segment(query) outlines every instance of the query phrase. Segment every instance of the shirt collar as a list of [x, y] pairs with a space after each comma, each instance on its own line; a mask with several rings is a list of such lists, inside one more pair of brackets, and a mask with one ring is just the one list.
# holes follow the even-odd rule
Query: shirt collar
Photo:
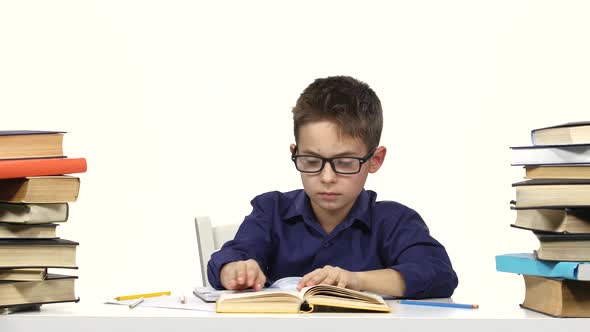
[[[372, 191], [363, 190], [359, 195], [347, 217], [343, 222], [345, 227], [348, 227], [357, 221], [361, 222], [369, 231], [371, 227], [370, 208], [376, 197], [376, 194]], [[310, 220], [316, 220], [308, 196], [303, 189], [296, 196], [284, 215], [283, 221], [287, 221], [299, 216], [301, 216], [305, 219]]]
[[287, 221], [299, 216], [302, 216], [306, 218], [314, 216], [307, 194], [303, 190], [299, 190], [298, 194], [295, 197], [289, 206], [284, 216], [283, 220]]
[[[374, 201], [374, 192], [370, 191], [363, 190], [359, 195], [347, 217], [344, 222], [352, 224], [356, 221], [360, 221], [369, 231], [371, 227], [370, 208], [372, 201]], [[350, 225], [346, 224], [344, 225], [347, 227]]]

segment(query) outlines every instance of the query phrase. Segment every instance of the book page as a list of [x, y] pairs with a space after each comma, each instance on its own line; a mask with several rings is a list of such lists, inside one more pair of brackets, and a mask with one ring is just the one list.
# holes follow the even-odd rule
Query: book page
[[590, 281], [590, 263], [579, 263], [577, 269], [577, 279], [580, 280], [586, 281]]
[[276, 288], [286, 290], [296, 290], [298, 284], [302, 278], [303, 277], [286, 277], [278, 280], [269, 286], [269, 288]]
[[354, 290], [331, 285], [319, 284], [321, 285], [309, 286], [304, 288], [300, 291], [305, 295], [302, 297], [307, 298], [316, 296], [325, 297], [337, 297], [351, 299], [359, 301], [374, 303], [385, 303], [382, 297], [376, 294], [358, 291]]
[[248, 299], [249, 301], [257, 299], [282, 298], [292, 298], [303, 299], [302, 293], [296, 291], [285, 290], [277, 288], [266, 288], [259, 291], [239, 291], [235, 293], [227, 294], [221, 294], [218, 300], [236, 299], [234, 300], [243, 299]]

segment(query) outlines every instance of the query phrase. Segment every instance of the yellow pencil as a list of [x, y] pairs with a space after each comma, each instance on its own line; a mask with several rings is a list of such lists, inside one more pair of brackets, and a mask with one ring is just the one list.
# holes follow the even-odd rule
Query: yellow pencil
[[119, 301], [124, 300], [136, 299], [150, 297], [154, 297], [166, 295], [171, 295], [171, 291], [165, 291], [161, 292], [149, 293], [144, 294], [128, 295], [115, 297], [115, 300]]

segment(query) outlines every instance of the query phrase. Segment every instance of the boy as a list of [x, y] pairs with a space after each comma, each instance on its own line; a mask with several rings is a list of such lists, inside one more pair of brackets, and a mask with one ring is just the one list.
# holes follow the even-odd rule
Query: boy
[[208, 264], [208, 277], [212, 286], [218, 289], [239, 289], [252, 288], [256, 290], [283, 277], [302, 276], [297, 288], [323, 283], [381, 294], [414, 298], [437, 297], [450, 297], [459, 282], [444, 247], [429, 235], [428, 229], [421, 217], [414, 211], [396, 202], [386, 201], [376, 202], [376, 194], [363, 188], [369, 173], [375, 173], [381, 166], [386, 156], [386, 148], [379, 145], [383, 120], [380, 100], [368, 85], [351, 77], [337, 76], [317, 80], [304, 90], [293, 109], [295, 141], [290, 147], [291, 157], [301, 176], [304, 189], [285, 193], [271, 192], [260, 195], [252, 200], [253, 211], [242, 223], [234, 239], [226, 243], [221, 250], [213, 254]]

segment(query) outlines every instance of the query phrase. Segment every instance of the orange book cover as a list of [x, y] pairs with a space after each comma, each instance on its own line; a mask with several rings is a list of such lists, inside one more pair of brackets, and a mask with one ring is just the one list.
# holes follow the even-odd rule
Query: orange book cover
[[6, 179], [39, 176], [61, 175], [66, 174], [87, 172], [87, 164], [85, 158], [49, 158], [45, 159], [31, 159], [9, 160], [0, 160], [0, 179]]

